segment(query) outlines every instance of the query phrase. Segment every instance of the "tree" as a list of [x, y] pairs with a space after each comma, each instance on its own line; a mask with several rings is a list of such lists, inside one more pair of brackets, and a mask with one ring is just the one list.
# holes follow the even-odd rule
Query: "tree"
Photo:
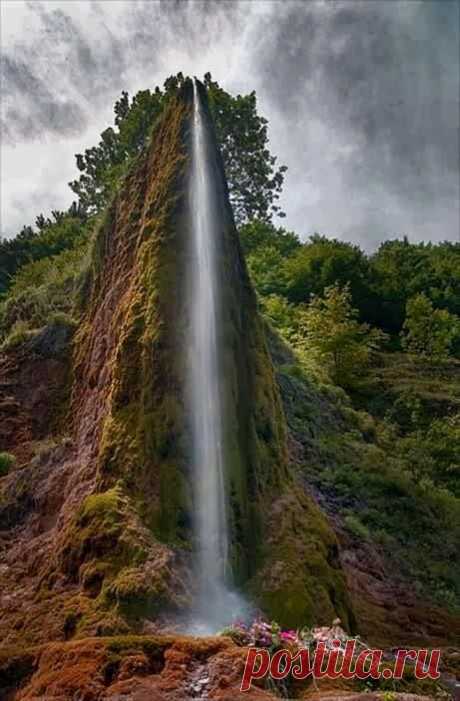
[[[267, 120], [258, 115], [255, 91], [247, 95], [234, 97], [222, 89], [207, 72], [204, 79], [208, 93], [209, 103], [222, 153], [227, 177], [231, 204], [238, 225], [255, 217], [269, 222], [273, 214], [284, 215], [276, 204], [283, 185], [285, 166], [277, 167], [275, 158], [268, 149]], [[137, 155], [147, 143], [154, 123], [170, 99], [185, 80], [184, 76], [180, 73], [165, 80], [163, 91], [157, 86], [154, 91], [146, 90], [138, 92], [130, 102], [128, 94], [124, 91], [114, 107], [114, 126], [103, 130], [99, 144], [76, 156], [77, 167], [81, 173], [80, 177], [69, 184], [87, 213], [92, 214], [98, 213], [107, 204], [116, 185], [131, 159]]]
[[271, 294], [260, 298], [261, 307], [265, 316], [286, 341], [295, 344], [298, 331], [299, 308], [291, 304], [281, 295]]
[[385, 241], [371, 259], [371, 272], [374, 286], [381, 304], [376, 305], [373, 315], [372, 322], [384, 328], [390, 332], [398, 334], [401, 330], [404, 319], [405, 307], [407, 300], [410, 295], [410, 285], [415, 272], [421, 264], [421, 252], [404, 237], [402, 240], [393, 240]]
[[433, 360], [448, 356], [454, 341], [460, 333], [460, 323], [458, 318], [444, 309], [435, 309], [430, 299], [421, 293], [409, 299], [406, 309], [406, 317], [401, 335], [403, 346], [411, 353]]
[[353, 386], [358, 376], [369, 363], [372, 351], [377, 350], [385, 338], [385, 334], [376, 329], [372, 329], [366, 324], [360, 324], [357, 319], [358, 311], [352, 306], [349, 286], [341, 287], [336, 284], [325, 289], [324, 296], [314, 295], [305, 311], [299, 316], [299, 333], [296, 343], [304, 352], [311, 355], [321, 364], [325, 366], [334, 382], [342, 386]]
[[272, 224], [262, 220], [255, 219], [239, 227], [239, 234], [240, 240], [245, 254], [248, 255], [258, 252], [267, 247], [275, 248], [283, 257], [288, 256], [301, 246], [299, 238], [294, 232], [288, 231], [283, 228], [276, 228]]
[[370, 295], [370, 290], [368, 264], [367, 258], [358, 246], [335, 239], [331, 239], [315, 234], [309, 241], [300, 247], [285, 261], [284, 270], [287, 281], [286, 294], [289, 300], [294, 303], [306, 303], [312, 294], [317, 295], [322, 295], [327, 287], [338, 285], [343, 286], [348, 285], [354, 305], [361, 311], [366, 309]]
[[283, 274], [283, 256], [276, 247], [271, 245], [261, 249], [254, 253], [248, 255], [246, 260], [251, 279], [258, 293], [263, 296], [274, 294], [283, 294], [286, 284]]
[[275, 294], [284, 294], [286, 286], [286, 280], [283, 268], [284, 260], [301, 245], [297, 235], [282, 228], [276, 228], [271, 224], [257, 219], [240, 227], [240, 239], [246, 259], [251, 278], [258, 293], [263, 296]]
[[11, 239], [0, 240], [0, 295], [7, 291], [16, 272], [24, 265], [32, 261], [36, 261], [49, 256], [57, 254], [64, 250], [73, 248], [86, 240], [88, 231], [81, 210], [73, 204], [67, 212], [53, 211], [50, 219], [40, 215], [35, 219], [38, 230], [26, 225], [17, 236]]
[[438, 307], [460, 316], [460, 243], [444, 242], [437, 244], [427, 243], [411, 244], [406, 237], [401, 240], [391, 240], [384, 242], [370, 260], [370, 278], [376, 297], [379, 301], [366, 316], [366, 320], [383, 328], [393, 334], [399, 334], [404, 323], [407, 301], [419, 293], [424, 293]]
[[257, 102], [255, 90], [247, 95], [238, 95], [234, 97], [222, 89], [212, 78], [210, 73], [206, 73], [203, 79], [208, 91], [208, 97], [224, 162], [233, 212], [238, 225], [256, 218], [265, 221], [270, 221], [273, 214], [284, 216], [277, 202], [282, 189], [286, 166], [276, 166], [276, 157], [271, 154], [268, 148], [268, 121], [257, 113]]
[[130, 102], [128, 92], [122, 92], [120, 99], [114, 104], [114, 120], [115, 128], [109, 127], [102, 132], [98, 145], [85, 150], [84, 154], [76, 154], [77, 169], [82, 173], [79, 178], [69, 183], [70, 188], [77, 196], [81, 207], [90, 215], [100, 212], [108, 202], [116, 184], [124, 172], [129, 161], [139, 153], [146, 144], [155, 120], [161, 113], [168, 97], [177, 87], [179, 78], [174, 82], [171, 78], [164, 93], [158, 87], [153, 92], [146, 90], [138, 92]]
[[428, 427], [415, 430], [397, 441], [397, 452], [403, 458], [407, 470], [417, 482], [428, 480], [430, 484], [442, 487], [452, 492], [456, 496], [460, 498], [460, 414], [454, 414], [447, 417], [435, 418]]

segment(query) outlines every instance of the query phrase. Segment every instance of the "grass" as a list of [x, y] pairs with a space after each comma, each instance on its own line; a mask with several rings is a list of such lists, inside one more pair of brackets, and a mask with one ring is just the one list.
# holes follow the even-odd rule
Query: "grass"
[[13, 279], [10, 289], [0, 304], [0, 335], [1, 349], [5, 350], [22, 343], [33, 334], [35, 330], [43, 328], [47, 324], [65, 321], [70, 324], [75, 324], [76, 302], [77, 290], [81, 274], [87, 263], [87, 243], [81, 243], [79, 247], [61, 252], [60, 254], [29, 263], [21, 267]]

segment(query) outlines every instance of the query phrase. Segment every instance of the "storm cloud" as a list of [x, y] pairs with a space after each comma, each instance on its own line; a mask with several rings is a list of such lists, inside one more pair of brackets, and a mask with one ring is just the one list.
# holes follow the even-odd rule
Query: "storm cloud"
[[[459, 233], [460, 180], [459, 167], [459, 3], [455, 0], [384, 0], [270, 1], [161, 0], [157, 3], [132, 0], [125, 2], [3, 2], [2, 65], [3, 96], [2, 105], [2, 230], [7, 236], [51, 206], [67, 206], [72, 198], [65, 183], [76, 175], [73, 154], [96, 142], [98, 133], [111, 121], [111, 105], [123, 89], [131, 92], [163, 82], [168, 75], [181, 70], [186, 74], [202, 75], [208, 70], [228, 91], [257, 91], [261, 112], [269, 119], [271, 148], [289, 168], [282, 203], [288, 218], [283, 222], [304, 237], [316, 231], [359, 242], [369, 249], [386, 238], [405, 234], [414, 240], [457, 240]], [[29, 167], [32, 152], [35, 166]]]
[[[314, 185], [323, 182], [322, 199], [327, 203], [329, 181], [333, 196], [342, 195], [340, 208], [349, 233], [365, 239], [380, 239], [392, 233], [418, 233], [412, 226], [427, 218], [436, 229], [431, 232], [433, 239], [458, 235], [459, 165], [459, 3], [401, 2], [348, 2], [326, 3], [321, 6], [294, 2], [284, 6], [275, 23], [267, 23], [264, 40], [256, 52], [258, 65], [263, 68], [263, 85], [274, 105], [278, 105], [291, 135], [293, 144], [305, 143], [305, 159], [298, 158], [295, 165], [298, 175]], [[360, 201], [361, 212], [349, 219], [346, 209], [347, 192], [351, 209], [354, 201]], [[405, 220], [401, 216], [401, 208], [408, 211]], [[323, 221], [330, 226], [328, 214]]]

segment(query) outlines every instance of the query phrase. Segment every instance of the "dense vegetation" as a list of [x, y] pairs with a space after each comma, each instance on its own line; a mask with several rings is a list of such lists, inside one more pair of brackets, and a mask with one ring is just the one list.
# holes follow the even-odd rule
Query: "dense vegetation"
[[[207, 75], [205, 80], [226, 167], [232, 202], [249, 270], [267, 322], [285, 342], [293, 359], [282, 358], [278, 368], [289, 424], [310, 457], [302, 476], [330, 495], [349, 532], [360, 539], [373, 541], [396, 561], [400, 572], [411, 576], [449, 606], [460, 602], [460, 575], [454, 565], [460, 511], [460, 243], [410, 243], [407, 238], [386, 241], [370, 255], [356, 245], [316, 234], [304, 243], [297, 234], [272, 225], [272, 215], [280, 213], [276, 204], [285, 173], [268, 150], [267, 122], [257, 114], [256, 94], [232, 97]], [[20, 342], [57, 316], [73, 324], [78, 316], [77, 300], [86, 263], [91, 233], [132, 159], [147, 142], [151, 126], [183, 79], [180, 74], [167, 80], [163, 90], [141, 91], [131, 101], [125, 92], [115, 105], [115, 127], [104, 130], [99, 144], [76, 158], [81, 177], [70, 184], [79, 201], [67, 212], [54, 212], [51, 219], [37, 217], [35, 229], [26, 226], [15, 239], [0, 242], [0, 339], [4, 348]], [[315, 416], [314, 403], [339, 410], [342, 423], [332, 429]], [[418, 556], [420, 547], [427, 553], [423, 563]], [[313, 439], [309, 426], [319, 424]]]

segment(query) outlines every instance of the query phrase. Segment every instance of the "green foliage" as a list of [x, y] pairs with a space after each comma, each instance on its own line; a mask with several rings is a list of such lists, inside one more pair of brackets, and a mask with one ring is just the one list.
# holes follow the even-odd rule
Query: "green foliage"
[[275, 227], [271, 224], [260, 220], [255, 220], [240, 227], [240, 238], [250, 274], [259, 295], [281, 295], [285, 293], [287, 279], [283, 269], [285, 258], [301, 246], [299, 239], [294, 233]]
[[311, 295], [322, 295], [327, 287], [338, 285], [343, 286], [348, 285], [354, 305], [365, 306], [370, 295], [368, 263], [365, 255], [358, 246], [315, 234], [309, 241], [294, 251], [292, 256], [287, 259], [284, 266], [284, 270], [287, 280], [286, 294], [290, 302], [308, 302]]
[[57, 255], [44, 258], [24, 265], [13, 278], [10, 289], [3, 302], [0, 302], [0, 339], [8, 339], [7, 343], [8, 347], [26, 339], [28, 331], [40, 328], [51, 321], [59, 313], [71, 317], [74, 311], [74, 301], [80, 275], [86, 260], [86, 246], [82, 244], [78, 247], [63, 251]]
[[11, 469], [15, 465], [16, 461], [15, 456], [7, 452], [0, 452], [0, 477], [5, 476]]
[[297, 307], [289, 303], [284, 297], [274, 294], [270, 294], [260, 298], [260, 304], [265, 316], [271, 324], [282, 336], [287, 341], [294, 343], [298, 332], [298, 326], [299, 312]]
[[402, 339], [403, 347], [412, 353], [432, 359], [440, 359], [448, 356], [454, 341], [460, 334], [460, 319], [444, 309], [434, 309], [432, 302], [422, 292], [408, 300], [406, 310], [406, 319], [403, 326]]
[[352, 385], [368, 364], [372, 351], [376, 351], [386, 336], [377, 329], [372, 329], [366, 324], [360, 324], [357, 320], [358, 313], [351, 303], [351, 293], [348, 286], [344, 288], [335, 285], [325, 289], [324, 297], [313, 296], [308, 308], [299, 315], [299, 332], [295, 344], [307, 354], [313, 355], [319, 363], [328, 368], [332, 380], [342, 386]]
[[[240, 236], [253, 281], [260, 295], [275, 294], [282, 295], [293, 304], [306, 304], [312, 294], [323, 295], [326, 288], [334, 285], [349, 286], [353, 305], [359, 312], [360, 320], [394, 334], [400, 334], [405, 319], [407, 302], [422, 292], [439, 309], [460, 316], [460, 244], [410, 244], [407, 239], [384, 242], [373, 256], [368, 257], [358, 246], [314, 234], [307, 243], [301, 244], [296, 235], [260, 222], [252, 222], [240, 228]], [[456, 336], [451, 343], [453, 352], [460, 350], [460, 337]]]
[[66, 213], [56, 211], [52, 213], [52, 219], [45, 219], [41, 214], [37, 219], [38, 231], [29, 226], [23, 228], [19, 235], [14, 238], [0, 241], [0, 294], [6, 292], [9, 287], [14, 276], [21, 266], [31, 262], [55, 255], [65, 250], [78, 247], [87, 237], [87, 229], [77, 207], [73, 207]]
[[[146, 90], [138, 92], [130, 102], [128, 92], [123, 92], [114, 105], [114, 120], [115, 128], [109, 127], [102, 132], [98, 145], [85, 150], [84, 154], [76, 154], [77, 169], [83, 174], [77, 179], [68, 184], [76, 195], [83, 210], [89, 214], [99, 213], [108, 203], [117, 183], [131, 161], [147, 143], [153, 125], [160, 114], [169, 97], [168, 90], [163, 92], [158, 87], [154, 91]], [[175, 92], [176, 84], [169, 87], [169, 93]]]
[[419, 293], [424, 293], [434, 304], [437, 308], [445, 309], [456, 315], [460, 315], [460, 244], [447, 242], [436, 244], [428, 243], [410, 244], [407, 238], [384, 242], [370, 259], [370, 272], [372, 286], [379, 303], [369, 310], [365, 320], [382, 327], [392, 333], [399, 333], [403, 324], [408, 300]]
[[427, 429], [417, 429], [404, 436], [396, 441], [397, 452], [404, 461], [406, 470], [418, 483], [423, 484], [429, 489], [434, 485], [447, 489], [456, 496], [460, 498], [460, 413], [448, 417], [434, 419]]
[[260, 295], [282, 294], [285, 288], [286, 282], [283, 272], [283, 255], [273, 246], [269, 246], [247, 257], [247, 264], [250, 275], [256, 288]]
[[[207, 72], [204, 80], [227, 175], [231, 203], [237, 223], [242, 223], [256, 217], [268, 221], [275, 212], [279, 216], [283, 215], [276, 203], [283, 185], [285, 166], [276, 167], [276, 159], [268, 150], [268, 122], [257, 113], [257, 104], [255, 92], [245, 96], [238, 95], [234, 97], [222, 89]], [[157, 86], [154, 91], [146, 90], [138, 92], [131, 100], [125, 91], [115, 105], [114, 127], [109, 127], [102, 133], [98, 145], [85, 150], [84, 154], [76, 154], [77, 167], [81, 173], [79, 178], [69, 184], [84, 211], [90, 214], [99, 213], [108, 202], [117, 184], [131, 162], [147, 143], [154, 123], [159, 117], [170, 99], [187, 79], [180, 73], [167, 79], [162, 90]]]
[[[286, 358], [277, 346], [271, 353], [276, 361], [285, 414], [299, 453], [304, 478], [321, 492], [324, 507], [336, 516], [341, 515], [345, 528], [359, 539], [365, 539], [369, 545], [376, 544], [390, 566], [402, 579], [406, 578], [417, 595], [433, 599], [445, 606], [460, 607], [460, 570], [456, 556], [460, 534], [460, 502], [458, 498], [458, 417], [441, 417], [431, 420], [420, 450], [430, 452], [432, 472], [429, 477], [414, 474], [409, 456], [404, 450], [405, 435], [401, 435], [399, 426], [372, 416], [362, 410], [358, 412], [352, 409], [350, 397], [342, 390], [319, 383], [308, 368], [294, 375], [286, 365]], [[417, 422], [422, 415], [413, 396], [410, 405], [411, 421], [408, 425], [410, 434], [417, 430]], [[380, 386], [372, 392], [386, 391]], [[371, 376], [377, 371], [371, 367]]]
[[296, 234], [281, 228], [276, 228], [271, 224], [259, 219], [255, 219], [239, 227], [239, 235], [243, 250], [246, 256], [262, 251], [266, 248], [270, 247], [278, 251], [282, 257], [288, 256], [301, 247], [300, 240]]
[[221, 88], [208, 72], [204, 78], [208, 93], [210, 107], [213, 117], [225, 167], [229, 188], [230, 200], [237, 225], [257, 218], [269, 222], [273, 214], [280, 216], [284, 215], [277, 203], [283, 184], [286, 166], [276, 166], [276, 156], [271, 155], [268, 146], [268, 123], [266, 119], [258, 115], [255, 90], [247, 95], [232, 96]]

